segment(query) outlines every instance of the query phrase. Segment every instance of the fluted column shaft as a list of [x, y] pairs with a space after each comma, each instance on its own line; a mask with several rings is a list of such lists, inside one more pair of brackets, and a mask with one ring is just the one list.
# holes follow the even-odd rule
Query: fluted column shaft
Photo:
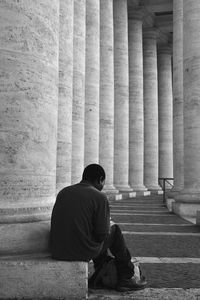
[[158, 181], [158, 87], [157, 64], [157, 34], [155, 28], [149, 28], [145, 29], [143, 39], [143, 49], [144, 83], [144, 185], [150, 190], [159, 190]]
[[72, 145], [72, 94], [73, 72], [73, 27], [74, 5], [74, 0], [60, 0], [60, 19], [59, 42], [59, 87], [58, 110], [58, 119], [57, 142], [57, 167], [56, 178], [57, 192], [64, 187], [71, 184], [71, 161], [72, 153], [71, 155]]
[[184, 158], [183, 125], [183, 0], [174, 0], [173, 3], [173, 144], [174, 166], [174, 187], [172, 193], [176, 194], [183, 188], [184, 184]]
[[48, 222], [36, 222], [49, 220], [55, 199], [56, 185], [56, 163], [58, 96], [58, 67], [59, 45], [59, 4], [57, 0], [37, 1], [8, 1], [0, 1], [0, 97], [1, 101], [0, 108], [0, 226], [0, 252], [2, 256], [36, 253], [43, 247], [45, 238], [41, 234], [41, 225]]
[[83, 171], [84, 165], [84, 137], [85, 107], [85, 63], [86, 29], [86, 0], [74, 0], [74, 23], [73, 60], [73, 96], [72, 119], [72, 183], [76, 183], [81, 180], [81, 176]]
[[172, 116], [172, 79], [171, 56], [171, 49], [165, 47], [161, 47], [158, 52], [158, 97], [159, 119], [159, 177], [172, 178], [173, 176], [173, 151]]
[[91, 163], [99, 163], [99, 93], [100, 63], [100, 0], [86, 0], [86, 60], [85, 95], [85, 149], [84, 162], [85, 166]]
[[143, 54], [142, 31], [142, 25], [143, 21], [140, 15], [137, 15], [132, 17], [134, 18], [129, 20], [129, 183], [135, 192], [136, 191], [144, 190], [145, 188], [143, 184], [144, 179], [144, 175], [143, 171], [144, 167], [144, 120], [143, 116], [144, 112], [143, 101]]
[[129, 94], [128, 57], [128, 27], [127, 4], [127, 0], [115, 0], [113, 4], [114, 6], [114, 74], [114, 95], [115, 99], [114, 108], [114, 183], [117, 189], [123, 191], [130, 190], [128, 183], [129, 153], [128, 149], [129, 145], [129, 113], [128, 115], [129, 107]]
[[105, 190], [110, 191], [114, 191], [113, 181], [114, 177], [114, 43], [113, 20], [113, 0], [101, 0], [100, 3], [100, 122], [99, 151], [99, 161], [101, 165], [102, 165], [106, 172], [106, 181]]
[[23, 2], [9, 1], [0, 1], [0, 27], [1, 31], [0, 40], [0, 97], [1, 101], [0, 110], [0, 143], [1, 147], [0, 172], [0, 222], [10, 222], [31, 221], [36, 214], [38, 220], [45, 218], [45, 213], [41, 213], [41, 207], [50, 206], [54, 203], [55, 197], [56, 171], [56, 152], [58, 89], [58, 53], [59, 47], [58, 42], [59, 32], [59, 6], [57, 0], [48, 0], [44, 2], [30, 0], [28, 5]]
[[199, 140], [200, 132], [200, 83], [200, 54], [199, 50], [200, 44], [200, 21], [199, 17], [200, 11], [200, 2], [188, 0], [189, 1], [183, 1], [183, 30], [184, 34], [183, 41], [183, 54], [184, 96], [184, 189], [178, 197], [179, 200], [190, 202], [194, 201], [200, 204], [200, 138]]

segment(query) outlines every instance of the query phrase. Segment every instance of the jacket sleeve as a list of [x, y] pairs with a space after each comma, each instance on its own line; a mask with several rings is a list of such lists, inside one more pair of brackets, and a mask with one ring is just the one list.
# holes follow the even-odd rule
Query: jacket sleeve
[[110, 212], [109, 203], [107, 198], [106, 195], [102, 195], [102, 199], [99, 199], [98, 204], [94, 218], [94, 236], [96, 241], [99, 242], [103, 242], [108, 234], [109, 233], [110, 225]]

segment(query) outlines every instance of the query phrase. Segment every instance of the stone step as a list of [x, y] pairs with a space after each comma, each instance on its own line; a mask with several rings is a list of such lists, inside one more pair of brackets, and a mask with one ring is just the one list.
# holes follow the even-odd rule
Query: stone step
[[199, 235], [197, 236], [187, 235], [189, 236], [183, 235], [175, 235], [172, 233], [168, 235], [164, 235], [157, 233], [152, 234], [154, 235], [148, 235], [142, 234], [136, 235], [132, 234], [125, 234], [125, 238], [127, 245], [131, 252], [133, 256], [141, 256], [164, 257], [200, 257], [200, 251], [199, 253], [200, 245], [200, 239]]
[[142, 199], [141, 200], [137, 199], [135, 200], [133, 197], [132, 201], [125, 200], [123, 201], [119, 200], [121, 201], [111, 201], [110, 204], [113, 205], [123, 205], [121, 206], [126, 205], [160, 205], [158, 204], [165, 206], [162, 201], [158, 200], [147, 200], [149, 201]]
[[145, 290], [129, 292], [127, 293], [120, 293], [113, 291], [104, 290], [98, 291], [90, 291], [89, 296], [89, 300], [145, 300], [195, 300], [199, 300], [200, 290], [199, 288], [183, 289], [185, 288], [156, 288], [158, 289], [150, 288], [146, 288]]
[[28, 253], [47, 253], [49, 250], [49, 241], [50, 225], [50, 221], [44, 221], [40, 222], [27, 223], [5, 224], [0, 224], [0, 256], [11, 255], [20, 255]]
[[170, 224], [174, 223], [175, 224], [183, 224], [184, 221], [186, 225], [188, 222], [176, 217], [175, 215], [170, 215], [160, 216], [151, 214], [147, 215], [143, 214], [127, 215], [115, 215], [111, 213], [112, 219], [113, 221], [117, 223], [126, 222], [145, 223], [147, 223]]
[[152, 224], [147, 225], [143, 224], [138, 224], [136, 223], [135, 225], [130, 223], [118, 223], [122, 231], [127, 231], [146, 232], [170, 232], [173, 236], [173, 233], [199, 233], [200, 231], [198, 227], [193, 225], [188, 225], [176, 224], [167, 224], [169, 225], [161, 224], [156, 224], [158, 225]]
[[111, 205], [110, 208], [111, 206], [111, 211], [120, 210], [122, 211], [127, 210], [129, 211], [138, 210], [146, 211], [147, 210], [151, 211], [156, 210], [161, 210], [167, 212], [168, 212], [166, 208], [165, 207], [160, 205], [161, 206], [156, 205], [156, 206], [143, 205], [143, 206], [136, 204], [134, 205]]
[[111, 214], [116, 215], [121, 215], [119, 214], [124, 215], [124, 214], [128, 215], [143, 214], [151, 214], [155, 215], [153, 214], [164, 215], [169, 215], [169, 213], [165, 210], [144, 210], [140, 208], [141, 209], [128, 210], [118, 209], [114, 208], [116, 209], [112, 209]]
[[46, 299], [51, 300], [61, 299], [72, 300], [87, 299], [87, 289], [88, 267], [88, 263], [84, 262], [74, 262], [58, 261], [54, 260], [49, 257], [44, 257], [21, 256], [17, 257], [1, 258], [0, 263], [0, 299], [29, 299], [33, 300]]
[[139, 259], [142, 270], [148, 281], [148, 287], [144, 290], [125, 293], [120, 293], [112, 290], [89, 290], [89, 299], [92, 300], [152, 300], [196, 300], [200, 299], [200, 256], [199, 252], [200, 244], [200, 229], [189, 222], [169, 212], [167, 208], [163, 205], [162, 196], [150, 196], [145, 199], [143, 197], [123, 200], [111, 203], [111, 212], [113, 221], [119, 224], [124, 234], [125, 239], [131, 254]]

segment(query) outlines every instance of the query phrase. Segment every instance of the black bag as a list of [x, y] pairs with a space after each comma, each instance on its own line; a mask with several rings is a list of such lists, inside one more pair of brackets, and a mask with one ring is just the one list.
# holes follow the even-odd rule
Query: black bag
[[108, 256], [100, 268], [97, 269], [89, 279], [89, 281], [88, 283], [90, 288], [101, 288], [105, 287], [106, 288], [115, 289], [118, 279], [117, 274], [117, 270], [114, 257]]
[[[117, 285], [118, 281], [117, 269], [116, 267], [115, 258], [111, 257], [112, 256], [107, 256], [106, 260], [103, 263], [92, 275], [89, 279], [88, 284], [90, 289], [91, 288], [97, 289], [100, 288], [104, 288], [115, 289]], [[134, 269], [134, 273], [133, 277], [135, 281], [135, 283], [141, 286], [142, 285], [146, 285], [146, 280], [143, 274], [142, 273], [139, 262], [138, 263], [137, 259], [133, 258], [132, 262]]]

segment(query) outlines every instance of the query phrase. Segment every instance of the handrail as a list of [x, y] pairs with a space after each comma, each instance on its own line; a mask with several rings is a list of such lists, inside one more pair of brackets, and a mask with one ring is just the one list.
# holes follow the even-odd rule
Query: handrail
[[[169, 181], [174, 181], [174, 178], [168, 178], [160, 177], [159, 179], [158, 177], [158, 182], [161, 187], [163, 191], [163, 202], [165, 205], [166, 201], [166, 183], [170, 185], [172, 187], [173, 187], [173, 183], [172, 183]], [[162, 184], [159, 182], [162, 181]]]

